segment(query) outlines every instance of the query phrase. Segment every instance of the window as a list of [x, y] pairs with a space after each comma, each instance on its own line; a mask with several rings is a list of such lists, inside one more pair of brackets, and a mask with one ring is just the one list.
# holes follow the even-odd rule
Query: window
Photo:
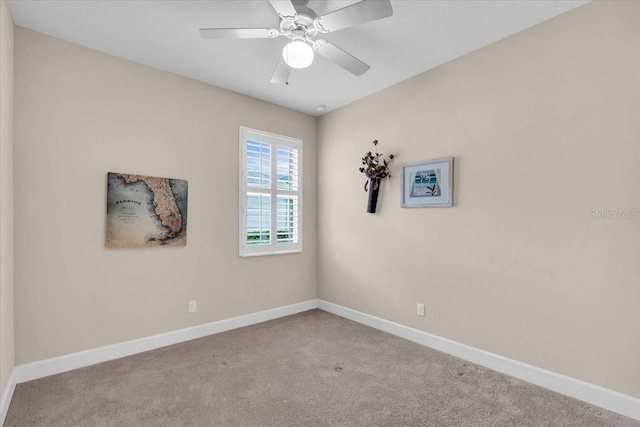
[[301, 252], [302, 248], [302, 140], [277, 135], [267, 132], [240, 127], [240, 257], [249, 256]]

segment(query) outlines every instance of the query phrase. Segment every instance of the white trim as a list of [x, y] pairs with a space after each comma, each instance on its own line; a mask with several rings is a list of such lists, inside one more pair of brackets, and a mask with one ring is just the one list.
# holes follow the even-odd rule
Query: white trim
[[15, 383], [21, 383], [80, 368], [167, 346], [259, 323], [317, 308], [319, 302], [314, 299], [298, 303], [222, 320], [134, 340], [92, 349], [16, 366], [13, 372]]
[[16, 384], [163, 347], [267, 321], [317, 308], [460, 358], [592, 404], [640, 421], [640, 399], [498, 355], [377, 317], [322, 300], [314, 299], [298, 303], [170, 332], [48, 359], [14, 367], [0, 400], [0, 426], [4, 422]]
[[4, 425], [4, 423], [8, 410], [16, 385], [16, 381], [15, 368], [10, 375], [4, 390], [0, 399], [0, 426]]
[[400, 337], [508, 375], [603, 408], [640, 421], [640, 399], [576, 379], [495, 354], [409, 327], [319, 299], [318, 305], [320, 309], [371, 327]]

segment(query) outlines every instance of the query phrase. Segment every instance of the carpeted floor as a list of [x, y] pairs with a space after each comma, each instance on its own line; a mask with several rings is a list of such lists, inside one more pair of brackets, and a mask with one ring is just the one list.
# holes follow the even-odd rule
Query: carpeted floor
[[393, 336], [319, 310], [314, 310], [296, 315], [17, 385], [4, 427], [21, 426], [382, 426], [640, 426], [638, 422]]

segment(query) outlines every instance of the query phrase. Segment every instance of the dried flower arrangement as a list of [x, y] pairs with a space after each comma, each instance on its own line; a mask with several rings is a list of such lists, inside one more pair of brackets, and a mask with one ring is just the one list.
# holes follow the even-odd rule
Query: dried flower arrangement
[[[389, 166], [390, 161], [394, 158], [394, 154], [390, 154], [387, 160], [382, 153], [378, 152], [379, 141], [374, 139], [373, 144], [375, 148], [375, 152], [368, 151], [362, 158], [362, 163], [363, 167], [359, 167], [359, 171], [369, 178], [374, 180], [375, 190], [379, 184], [380, 180], [387, 177], [391, 177]], [[365, 185], [365, 191], [367, 191], [367, 187], [369, 180]]]

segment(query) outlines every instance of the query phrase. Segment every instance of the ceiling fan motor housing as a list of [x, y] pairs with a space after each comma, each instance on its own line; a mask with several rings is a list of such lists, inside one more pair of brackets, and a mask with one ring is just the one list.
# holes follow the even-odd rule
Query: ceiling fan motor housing
[[280, 26], [281, 34], [293, 41], [301, 38], [303, 40], [313, 44], [313, 39], [318, 33], [318, 29], [314, 26], [314, 22], [317, 18], [317, 14], [312, 10], [307, 7], [300, 5], [294, 5], [297, 12], [296, 16], [290, 17], [280, 16], [281, 18]]

